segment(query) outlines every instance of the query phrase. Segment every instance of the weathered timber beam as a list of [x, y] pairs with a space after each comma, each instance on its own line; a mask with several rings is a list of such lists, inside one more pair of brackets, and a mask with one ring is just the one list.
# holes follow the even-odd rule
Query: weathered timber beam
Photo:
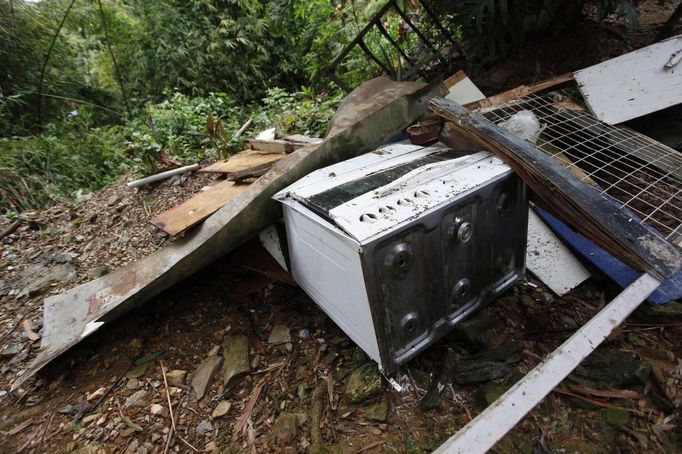
[[510, 166], [550, 208], [578, 231], [595, 242], [638, 271], [649, 273], [662, 280], [668, 278], [677, 272], [682, 265], [682, 257], [677, 249], [617, 207], [611, 199], [598, 190], [582, 182], [552, 158], [533, 145], [491, 122], [481, 115], [470, 111], [457, 103], [439, 97], [430, 101], [429, 105], [432, 110], [450, 122], [451, 126], [467, 138], [494, 152]]

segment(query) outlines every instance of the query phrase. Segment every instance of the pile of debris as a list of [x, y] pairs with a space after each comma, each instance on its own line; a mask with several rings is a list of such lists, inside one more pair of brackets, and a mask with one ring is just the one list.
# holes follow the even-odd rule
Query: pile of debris
[[[682, 103], [677, 68], [680, 36], [591, 68], [488, 98], [460, 71], [441, 85], [373, 79], [351, 93], [339, 108], [325, 138], [259, 136], [247, 141], [249, 149], [203, 168], [184, 168], [152, 191], [126, 192], [122, 181], [67, 213], [56, 210], [42, 214], [63, 227], [49, 251], [37, 243], [23, 256], [36, 263], [22, 270], [10, 269], [2, 291], [16, 303], [3, 307], [2, 321], [22, 329], [3, 334], [3, 375], [14, 378], [3, 398], [31, 401], [32, 386], [54, 391], [64, 383], [79, 384], [78, 371], [90, 370], [95, 389], [79, 388], [36, 406], [46, 412], [26, 410], [1, 424], [16, 448], [42, 450], [46, 437], [71, 438], [69, 450], [87, 443], [91, 452], [106, 452], [111, 442], [133, 452], [235, 449], [272, 450], [277, 447], [322, 452], [330, 443], [352, 452], [388, 449], [484, 452], [496, 444], [505, 451], [547, 447], [545, 435], [527, 437], [533, 424], [523, 417], [545, 398], [538, 414], [549, 415], [560, 405], [557, 395], [585, 410], [582, 433], [607, 432], [639, 448], [671, 450], [680, 441], [671, 436], [682, 401], [682, 371], [679, 366], [679, 303], [639, 309], [638, 320], [619, 332], [619, 325], [645, 300], [664, 304], [681, 297], [682, 157], [678, 151], [618, 123]], [[387, 273], [399, 280], [429, 261], [412, 255], [435, 249], [417, 242], [409, 223], [431, 210], [436, 191], [416, 189], [413, 198], [424, 197], [411, 217], [399, 218], [395, 206], [387, 204], [384, 212], [355, 212], [366, 240], [388, 231], [404, 242], [382, 255], [339, 280], [368, 290], [366, 314], [344, 312], [343, 305], [359, 307], [355, 289], [332, 286], [335, 261], [305, 270], [300, 244], [313, 244], [302, 226], [295, 239], [289, 214], [284, 236], [280, 201], [289, 196], [295, 206], [340, 186], [347, 193], [342, 201], [315, 200], [313, 214], [306, 214], [334, 234], [310, 250], [330, 247], [326, 259], [342, 249], [332, 242], [346, 234], [367, 246], [337, 207], [366, 195], [370, 201], [433, 181], [440, 185], [475, 159], [469, 178], [495, 166], [501, 171], [453, 189], [461, 199], [506, 174], [518, 192], [476, 194], [484, 204], [521, 222], [517, 236], [506, 222], [510, 243], [492, 256], [490, 288], [464, 278], [445, 285], [431, 272], [393, 288], [380, 276], [373, 285], [371, 273]], [[97, 367], [54, 365], [58, 380], [25, 380], [97, 331], [105, 329], [109, 338], [73, 354]], [[40, 241], [40, 219], [27, 215], [2, 237], [19, 246], [30, 235]], [[472, 235], [463, 202], [449, 219], [445, 232], [465, 245]], [[130, 325], [116, 318], [131, 310], [156, 328], [120, 347], [118, 337], [130, 336]], [[425, 315], [426, 306], [416, 303], [420, 293], [446, 302], [448, 317]], [[42, 316], [15, 306], [52, 288]], [[160, 294], [171, 300], [157, 310], [177, 312], [160, 324], [148, 305], [136, 307]], [[611, 301], [594, 278], [600, 271], [626, 289]], [[395, 292], [416, 292], [398, 305], [375, 305], [371, 295]], [[485, 254], [466, 256], [462, 248], [447, 249], [450, 257], [466, 264], [483, 263]], [[151, 217], [153, 222], [131, 236], [117, 229]], [[169, 196], [179, 188], [199, 194], [179, 204]], [[161, 293], [189, 277], [188, 294]], [[202, 282], [209, 276], [226, 281], [222, 289], [205, 289]], [[569, 449], [583, 450], [561, 431], [552, 434]], [[220, 258], [231, 251], [229, 261], [259, 273], [236, 272]], [[411, 154], [424, 161], [431, 180], [405, 157]], [[622, 338], [581, 362], [611, 335]], [[492, 244], [492, 230], [475, 231], [477, 240]], [[595, 408], [602, 410], [604, 424], [586, 422]], [[604, 97], [603, 83], [618, 87], [621, 94]], [[333, 324], [293, 282], [297, 282], [341, 329]], [[182, 350], [176, 343], [180, 325], [186, 326]], [[442, 285], [462, 301], [433, 290]], [[477, 312], [487, 299], [499, 298], [491, 307]], [[128, 251], [109, 261], [107, 251]], [[363, 193], [347, 185], [362, 180]], [[310, 180], [327, 191], [309, 191]], [[443, 281], [455, 272], [445, 263]], [[74, 281], [83, 285], [58, 294]], [[200, 295], [193, 307], [178, 307]], [[534, 278], [524, 278], [524, 261]], [[533, 193], [526, 207], [526, 184]], [[17, 367], [30, 358], [29, 370]], [[574, 77], [586, 104], [581, 104]], [[210, 265], [205, 276], [194, 274]]]

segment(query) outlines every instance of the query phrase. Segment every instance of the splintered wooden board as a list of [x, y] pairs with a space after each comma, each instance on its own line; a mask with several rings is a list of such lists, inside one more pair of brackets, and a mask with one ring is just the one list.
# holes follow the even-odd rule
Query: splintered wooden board
[[283, 153], [275, 153], [261, 152], [253, 150], [247, 150], [238, 153], [232, 156], [227, 160], [216, 162], [200, 169], [200, 172], [224, 173], [226, 174], [240, 172], [259, 165], [276, 161], [287, 155]]
[[309, 143], [292, 142], [290, 141], [278, 139], [268, 140], [252, 139], [248, 139], [244, 142], [249, 149], [258, 150], [264, 152], [271, 152], [290, 153], [309, 144]]
[[224, 181], [214, 185], [183, 203], [158, 215], [151, 220], [152, 224], [170, 235], [175, 235], [184, 231], [202, 221], [208, 217], [240, 193], [246, 189], [249, 185], [243, 184], [237, 184], [231, 181]]
[[589, 108], [597, 118], [609, 124], [616, 124], [682, 103], [682, 62], [671, 68], [665, 68], [673, 53], [682, 51], [682, 34], [669, 39], [584, 69], [574, 73], [575, 78]]

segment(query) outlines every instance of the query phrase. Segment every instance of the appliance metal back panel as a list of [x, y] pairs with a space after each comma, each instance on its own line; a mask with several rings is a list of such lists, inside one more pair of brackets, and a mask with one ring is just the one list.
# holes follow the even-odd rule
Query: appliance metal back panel
[[383, 235], [363, 247], [363, 268], [382, 359], [382, 366], [388, 370], [393, 370], [450, 331], [455, 323], [477, 308], [498, 296], [524, 275], [527, 214], [526, 186], [514, 173], [508, 173], [491, 181], [487, 185], [419, 218], [416, 222], [405, 225], [388, 235]]

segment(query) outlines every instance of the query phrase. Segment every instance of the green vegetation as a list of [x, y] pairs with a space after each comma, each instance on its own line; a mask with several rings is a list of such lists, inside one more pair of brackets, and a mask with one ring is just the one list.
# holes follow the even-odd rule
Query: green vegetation
[[[253, 131], [276, 126], [279, 134], [292, 133], [323, 135], [329, 118], [343, 94], [323, 76], [324, 69], [385, 2], [381, 0], [167, 0], [0, 0], [0, 213], [40, 207], [83, 191], [96, 190], [124, 173], [147, 174], [160, 170], [168, 161], [187, 163], [227, 156], [242, 145], [232, 136], [247, 119], [254, 118]], [[471, 59], [496, 58], [520, 44], [528, 33], [549, 28], [583, 8], [583, 0], [555, 1], [468, 0], [461, 2], [434, 0], [431, 5], [442, 14], [452, 36], [462, 41]], [[355, 52], [345, 64], [344, 81], [352, 87], [381, 72], [360, 52]], [[386, 17], [384, 25], [411, 53], [420, 53], [420, 42], [396, 13]], [[367, 46], [396, 70], [404, 62], [377, 32], [367, 37]], [[620, 8], [633, 12], [631, 0], [596, 0], [602, 14]], [[415, 23], [422, 24], [417, 1], [399, 1]]]

